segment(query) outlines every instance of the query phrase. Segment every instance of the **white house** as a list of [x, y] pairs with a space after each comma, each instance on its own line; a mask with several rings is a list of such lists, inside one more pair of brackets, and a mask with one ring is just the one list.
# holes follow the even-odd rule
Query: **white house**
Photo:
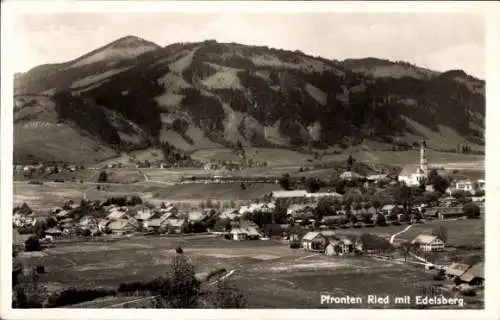
[[341, 179], [344, 180], [348, 180], [348, 181], [356, 179], [360, 179], [364, 177], [363, 176], [355, 172], [351, 171], [346, 171], [339, 175], [340, 180]]
[[413, 239], [411, 243], [419, 245], [419, 246], [422, 250], [427, 252], [434, 251], [443, 251], [445, 246], [445, 243], [440, 239], [436, 236], [422, 234]]
[[311, 232], [313, 231], [306, 233], [302, 239], [302, 246], [305, 250], [312, 251], [322, 251], [325, 249], [328, 242], [327, 238], [322, 234], [319, 232]]
[[461, 180], [456, 182], [455, 187], [456, 190], [459, 190], [472, 193], [474, 192], [474, 183], [470, 180]]
[[278, 191], [272, 191], [272, 195], [271, 193], [272, 198], [278, 199], [281, 198], [304, 198], [307, 196], [308, 192], [305, 190], [280, 190]]

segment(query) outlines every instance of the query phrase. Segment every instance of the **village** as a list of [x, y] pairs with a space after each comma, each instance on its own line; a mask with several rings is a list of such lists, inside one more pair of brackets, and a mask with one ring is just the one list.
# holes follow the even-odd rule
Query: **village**
[[[259, 198], [234, 207], [224, 208], [208, 200], [190, 208], [166, 200], [157, 207], [137, 195], [110, 197], [103, 201], [89, 200], [83, 192], [80, 202], [69, 200], [43, 214], [32, 209], [25, 203], [13, 209], [14, 247], [17, 252], [32, 252], [54, 248], [65, 244], [131, 240], [142, 237], [171, 240], [197, 235], [217, 238], [223, 241], [251, 241], [279, 243], [290, 250], [297, 250], [339, 259], [362, 256], [411, 265], [435, 273], [434, 280], [450, 280], [449, 290], [457, 290], [466, 296], [476, 296], [484, 289], [483, 248], [463, 250], [464, 246], [449, 245], [447, 225], [476, 220], [484, 218], [484, 180], [449, 180], [440, 175], [436, 169], [430, 169], [427, 164], [424, 147], [421, 147], [420, 164], [409, 169], [405, 167], [398, 176], [381, 173], [364, 176], [356, 171], [355, 160], [348, 158], [345, 170], [334, 183], [329, 184], [316, 178], [294, 179], [286, 173], [276, 179], [277, 189], [264, 194]], [[227, 178], [232, 182], [259, 183], [259, 179]], [[225, 183], [224, 178], [212, 176], [209, 183]], [[409, 233], [414, 234], [411, 239], [403, 236]], [[451, 261], [449, 255], [455, 256]]]

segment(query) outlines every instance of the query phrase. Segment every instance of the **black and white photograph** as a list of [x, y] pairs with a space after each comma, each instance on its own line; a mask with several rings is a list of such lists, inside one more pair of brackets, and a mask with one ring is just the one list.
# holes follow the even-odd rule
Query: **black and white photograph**
[[[115, 314], [117, 319], [139, 309], [232, 309], [240, 317], [250, 311], [234, 309], [266, 310], [251, 319], [281, 317], [308, 309], [301, 318], [318, 309], [359, 312], [374, 310], [486, 312], [486, 301], [498, 301], [488, 287], [498, 286], [498, 269], [485, 272], [498, 256], [498, 207], [486, 205], [486, 192], [498, 182], [486, 168], [486, 147], [496, 143], [488, 125], [489, 144], [486, 137], [486, 92], [495, 94], [489, 82], [493, 60], [487, 47], [500, 38], [487, 32], [493, 20], [487, 11], [498, 11], [498, 3], [449, 2], [433, 11], [420, 2], [421, 10], [382, 10], [371, 4], [349, 4], [349, 11], [335, 10], [335, 3], [303, 3], [271, 2], [252, 6], [251, 2], [185, 3], [158, 1], [166, 8], [147, 11], [148, 2], [117, 1], [101, 5], [95, 0], [42, 8], [20, 6], [26, 10], [8, 11], [9, 32], [2, 33], [3, 66], [13, 72], [2, 76], [2, 309], [2, 319], [18, 319], [25, 310], [25, 318], [43, 318], [45, 310], [56, 309], [67, 319], [103, 309], [132, 309]], [[494, 107], [488, 98], [488, 117], [495, 115]], [[202, 310], [190, 317], [203, 319]], [[13, 0], [1, 4], [15, 8]]]

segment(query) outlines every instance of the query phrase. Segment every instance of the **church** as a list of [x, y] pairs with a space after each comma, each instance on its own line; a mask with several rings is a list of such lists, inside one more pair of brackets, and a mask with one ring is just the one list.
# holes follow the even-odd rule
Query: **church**
[[399, 175], [398, 180], [404, 183], [409, 186], [417, 186], [423, 184], [426, 180], [428, 176], [428, 172], [429, 172], [427, 160], [425, 156], [425, 142], [422, 140], [420, 148], [420, 164], [416, 167], [413, 165], [403, 167], [403, 169]]

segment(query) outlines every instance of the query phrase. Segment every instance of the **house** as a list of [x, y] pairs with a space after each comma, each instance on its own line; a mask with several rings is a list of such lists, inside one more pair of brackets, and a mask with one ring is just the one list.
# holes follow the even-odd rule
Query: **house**
[[365, 233], [357, 238], [355, 242], [355, 248], [360, 251], [364, 252], [369, 253], [383, 254], [392, 252], [393, 248], [391, 243], [386, 239], [373, 234]]
[[329, 216], [323, 216], [321, 222], [327, 225], [339, 225], [346, 219], [345, 216], [339, 215], [333, 215]]
[[162, 217], [165, 216], [168, 218], [168, 217], [172, 217], [176, 215], [178, 213], [178, 209], [174, 206], [170, 204], [169, 204], [162, 208], [160, 210], [161, 215], [162, 213]]
[[146, 221], [157, 217], [154, 216], [159, 214], [155, 212], [149, 208], [143, 205], [139, 205], [139, 206], [134, 207], [132, 211], [134, 211], [137, 213], [133, 216], [139, 221]]
[[319, 232], [312, 232], [312, 231], [305, 234], [301, 241], [302, 245], [302, 246], [305, 250], [312, 251], [324, 251], [327, 245], [328, 241], [328, 239], [323, 235]]
[[62, 231], [56, 228], [50, 228], [46, 230], [45, 231], [45, 235], [49, 236], [53, 239], [60, 239], [62, 237], [63, 233]]
[[166, 219], [164, 223], [169, 233], [181, 233], [183, 225], [184, 225], [184, 220], [180, 219], [174, 219], [168, 218], [170, 219]]
[[466, 217], [466, 215], [461, 207], [452, 207], [450, 208], [442, 208], [438, 213], [438, 218], [441, 220], [456, 219]]
[[110, 220], [104, 219], [98, 219], [98, 230], [102, 232], [106, 229], [111, 222]]
[[62, 210], [57, 213], [56, 212], [56, 217], [59, 221], [59, 219], [63, 219], [69, 216], [70, 214], [70, 212], [66, 210]]
[[470, 180], [461, 180], [456, 182], [455, 187], [456, 190], [461, 190], [461, 191], [473, 193], [474, 191], [474, 183]]
[[207, 218], [207, 213], [198, 211], [193, 211], [186, 214], [188, 221], [193, 222], [198, 222], [202, 221], [206, 216]]
[[99, 221], [94, 217], [86, 215], [80, 219], [79, 224], [82, 228], [91, 230], [98, 230], [99, 228]]
[[128, 219], [120, 219], [110, 222], [108, 226], [108, 227], [113, 235], [123, 235], [131, 233], [135, 231], [136, 231], [137, 226], [133, 225]]
[[222, 212], [219, 216], [221, 219], [225, 219], [232, 220], [238, 217], [239, 215], [239, 211], [236, 209], [229, 209], [227, 210]]
[[310, 218], [314, 217], [313, 216], [314, 207], [310, 205], [304, 204], [293, 204], [288, 207], [287, 211], [287, 215], [291, 215], [293, 217]]
[[478, 190], [484, 191], [485, 189], [485, 180], [483, 179], [478, 179], [476, 182], [477, 191]]
[[387, 204], [383, 206], [382, 207], [380, 210], [381, 213], [385, 215], [388, 215], [392, 213], [392, 210], [397, 206], [393, 204]]
[[484, 262], [478, 262], [466, 271], [460, 278], [462, 281], [474, 286], [477, 285], [483, 285], [485, 280], [484, 273]]
[[280, 190], [278, 191], [272, 191], [271, 193], [271, 197], [275, 199], [296, 199], [305, 198], [308, 194], [306, 190]]
[[420, 234], [422, 235], [419, 235], [411, 241], [412, 244], [416, 244], [419, 245], [420, 249], [427, 252], [434, 251], [443, 251], [445, 246], [445, 243], [440, 239], [436, 236], [432, 235]]
[[230, 231], [231, 239], [234, 240], [246, 240], [248, 236], [248, 234], [246, 230], [241, 228], [234, 228]]
[[350, 239], [346, 237], [342, 238], [335, 241], [331, 241], [327, 246], [325, 250], [325, 255], [330, 255], [328, 256], [337, 255], [343, 255], [350, 254], [354, 252], [355, 248], [354, 242]]
[[453, 263], [447, 267], [446, 270], [446, 275], [447, 277], [452, 279], [456, 277], [461, 277], [470, 267], [470, 265], [459, 263]]
[[366, 177], [367, 181], [374, 183], [375, 182], [386, 181], [390, 180], [390, 179], [389, 175], [385, 174], [377, 174], [375, 175], [369, 175]]
[[315, 193], [307, 193], [306, 196], [308, 198], [313, 198], [317, 199], [322, 198], [332, 198], [341, 200], [344, 197], [340, 194], [335, 192], [319, 192]]
[[365, 177], [353, 171], [346, 171], [339, 175], [339, 177], [340, 179], [350, 181], [358, 179], [361, 179]]
[[109, 212], [110, 212], [106, 218], [106, 219], [111, 220], [119, 220], [123, 218], [126, 214], [127, 212], [124, 208], [112, 207]]

